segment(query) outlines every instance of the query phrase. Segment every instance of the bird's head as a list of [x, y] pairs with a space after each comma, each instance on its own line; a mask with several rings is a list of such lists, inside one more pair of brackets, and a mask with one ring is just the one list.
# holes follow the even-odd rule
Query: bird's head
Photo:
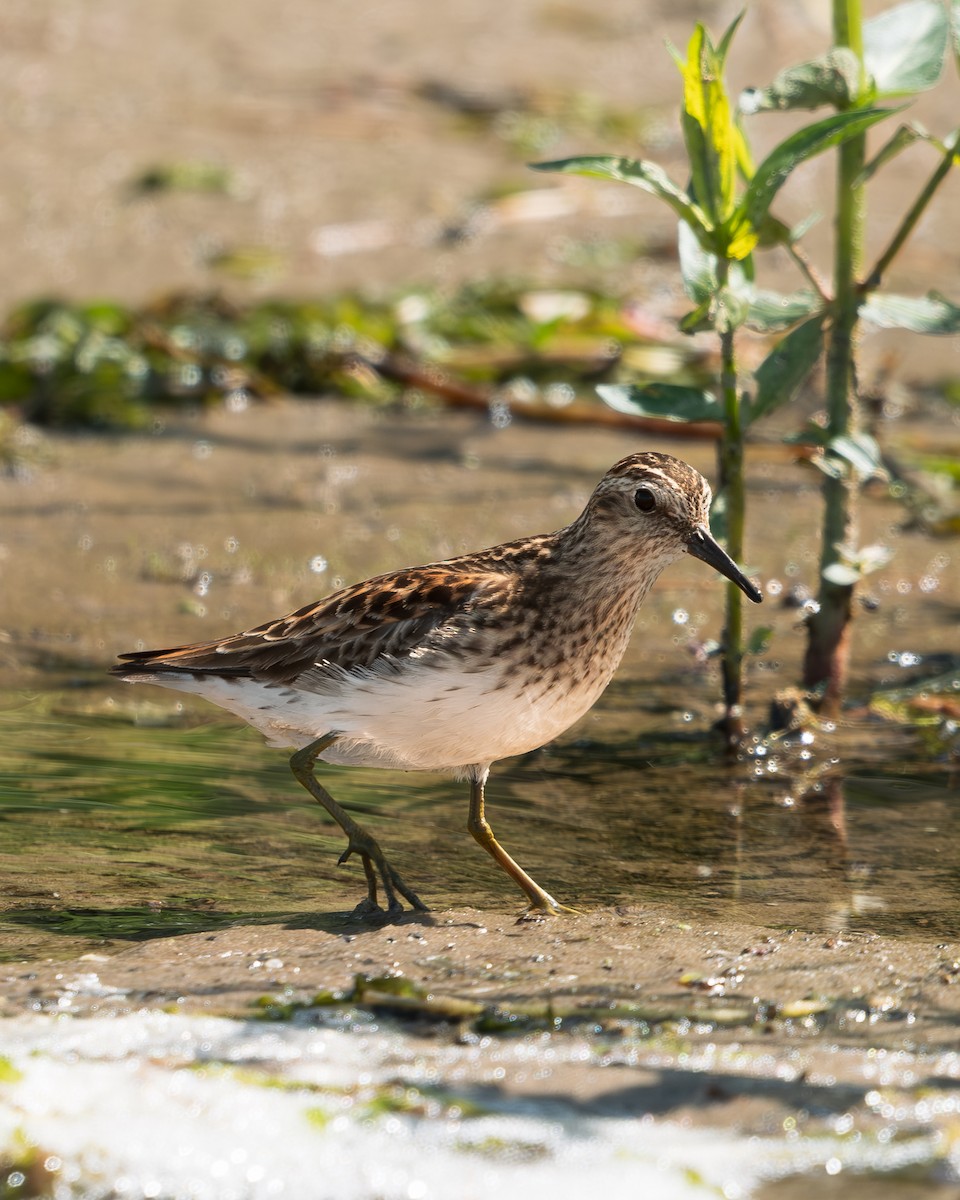
[[657, 569], [687, 553], [699, 558], [737, 585], [750, 600], [760, 603], [762, 594], [712, 536], [709, 526], [709, 513], [712, 496], [709, 484], [699, 472], [681, 460], [665, 454], [646, 452], [631, 455], [619, 461], [606, 474], [593, 493], [584, 514], [595, 528], [604, 526], [620, 540], [628, 538]]

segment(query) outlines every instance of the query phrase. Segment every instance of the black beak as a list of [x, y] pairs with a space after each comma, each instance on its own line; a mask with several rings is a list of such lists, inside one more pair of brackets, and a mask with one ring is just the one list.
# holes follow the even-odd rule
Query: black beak
[[756, 603], [761, 603], [762, 593], [746, 576], [716, 541], [706, 527], [701, 525], [692, 533], [687, 543], [689, 553], [711, 566], [739, 587], [750, 600]]

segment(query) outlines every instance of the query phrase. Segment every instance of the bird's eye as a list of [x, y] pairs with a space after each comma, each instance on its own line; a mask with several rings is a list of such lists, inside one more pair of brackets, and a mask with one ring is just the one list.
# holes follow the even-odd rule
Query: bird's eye
[[648, 487], [641, 487], [636, 491], [634, 499], [637, 509], [644, 513], [651, 513], [657, 508], [657, 502], [655, 494]]

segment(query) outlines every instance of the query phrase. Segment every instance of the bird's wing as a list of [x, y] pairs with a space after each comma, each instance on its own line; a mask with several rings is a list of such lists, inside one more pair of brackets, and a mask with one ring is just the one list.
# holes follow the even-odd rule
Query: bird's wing
[[317, 667], [351, 670], [370, 667], [433, 647], [435, 631], [507, 598], [516, 583], [516, 576], [502, 570], [454, 569], [449, 563], [384, 575], [346, 589], [291, 614], [222, 640], [166, 649], [121, 654], [122, 663], [112, 668], [112, 673], [126, 678], [182, 672], [230, 677], [249, 677], [275, 685], [285, 685]]

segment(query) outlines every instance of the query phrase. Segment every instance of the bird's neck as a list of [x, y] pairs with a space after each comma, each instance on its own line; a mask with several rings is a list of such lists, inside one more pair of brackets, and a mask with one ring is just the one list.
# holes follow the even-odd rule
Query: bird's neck
[[654, 549], [652, 553], [618, 522], [603, 519], [588, 511], [554, 535], [552, 556], [541, 570], [554, 593], [553, 602], [577, 607], [603, 625], [605, 619], [621, 622], [628, 611], [630, 624], [650, 588], [670, 559]]

